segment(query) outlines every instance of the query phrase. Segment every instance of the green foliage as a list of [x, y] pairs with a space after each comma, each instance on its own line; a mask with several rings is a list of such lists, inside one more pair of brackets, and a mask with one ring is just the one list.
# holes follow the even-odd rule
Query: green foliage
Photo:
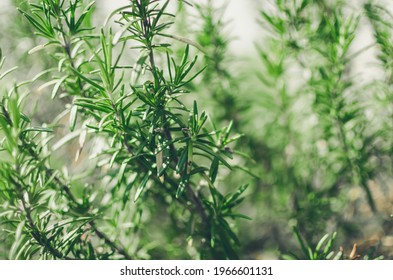
[[[360, 76], [365, 69], [354, 69], [353, 65], [358, 57], [374, 45], [369, 45], [362, 48], [353, 43], [360, 32], [359, 22], [365, 15], [342, 1], [306, 1], [272, 1], [271, 5], [264, 6], [260, 14], [260, 24], [267, 34], [257, 45], [260, 62], [257, 68], [252, 68], [250, 75], [257, 76], [258, 81], [253, 81], [247, 92], [251, 93], [249, 103], [253, 104], [239, 125], [246, 134], [256, 163], [259, 164], [259, 186], [254, 195], [267, 202], [256, 211], [263, 212], [267, 205], [275, 209], [270, 216], [265, 216], [274, 226], [270, 234], [275, 234], [276, 229], [287, 225], [284, 218], [294, 220], [310, 244], [316, 242], [315, 237], [326, 230], [328, 225], [341, 230], [344, 234], [357, 236], [360, 230], [355, 224], [368, 223], [355, 214], [349, 219], [346, 212], [353, 207], [348, 204], [353, 199], [350, 191], [361, 187], [366, 200], [370, 210], [389, 224], [386, 211], [378, 214], [375, 184], [388, 193], [390, 183], [383, 183], [390, 173], [391, 160], [389, 126], [385, 121], [392, 122], [387, 113], [379, 114], [374, 97], [368, 94], [371, 88], [375, 90], [375, 95], [381, 95], [381, 82], [364, 82]], [[286, 233], [275, 239], [281, 248], [288, 248]], [[384, 16], [385, 25], [389, 12], [385, 9], [376, 13], [379, 17]], [[377, 43], [383, 41], [382, 50], [391, 44], [386, 40], [376, 38]], [[390, 104], [386, 94], [383, 102], [386, 113]], [[381, 28], [384, 24], [376, 23], [374, 15], [371, 20], [374, 26]], [[380, 55], [381, 62], [386, 61], [387, 55]], [[383, 63], [383, 70], [389, 72], [389, 67]], [[369, 4], [364, 7], [369, 10], [375, 5]], [[268, 195], [259, 193], [262, 188]], [[369, 116], [376, 113], [379, 117]], [[307, 252], [302, 258], [309, 256]]]
[[363, 256], [357, 254], [357, 247], [356, 242], [354, 245], [350, 254], [345, 256], [342, 246], [336, 254], [333, 250], [334, 244], [337, 234], [335, 231], [331, 236], [329, 234], [325, 234], [318, 242], [314, 247], [309, 240], [303, 238], [298, 228], [294, 225], [293, 231], [300, 246], [303, 256], [300, 257], [294, 254], [290, 253], [288, 255], [284, 255], [282, 258], [292, 260], [290, 259], [322, 260], [355, 260], [362, 259], [367, 260], [372, 259], [376, 260], [379, 259], [383, 259], [383, 256], [374, 257], [373, 249]]
[[[383, 246], [372, 253], [357, 252], [355, 247], [347, 257], [342, 249], [334, 251], [335, 244], [346, 246], [360, 239], [366, 240], [376, 231], [387, 235], [391, 228], [389, 191], [392, 183], [392, 117], [393, 45], [391, 30], [393, 17], [382, 1], [364, 1], [361, 11], [346, 1], [304, 0], [257, 1], [259, 32], [254, 52], [240, 57], [232, 47], [231, 21], [226, 21], [227, 9], [212, 1], [129, 0], [127, 4], [104, 15], [99, 2], [79, 0], [14, 1], [10, 4], [17, 9], [8, 16], [16, 18], [1, 28], [0, 85], [0, 258], [19, 259], [224, 259], [277, 257], [314, 260], [368, 258], [390, 253]], [[358, 58], [370, 49], [377, 50], [376, 60], [381, 76], [374, 79], [365, 79], [368, 69], [357, 69]], [[357, 46], [364, 23], [372, 28], [374, 42], [361, 48]], [[333, 228], [336, 233], [316, 238]], [[290, 225], [295, 224], [293, 239]]]
[[[51, 80], [40, 86], [41, 90], [51, 86], [51, 98], [62, 98], [66, 108], [51, 126], [33, 127], [29, 118], [21, 113], [25, 96], [18, 95], [19, 85], [3, 98], [1, 125], [5, 137], [1, 148], [9, 155], [9, 161], [2, 162], [2, 194], [9, 212], [5, 217], [16, 231], [11, 258], [51, 258], [70, 259], [143, 258], [143, 253], [152, 241], [144, 237], [141, 218], [146, 208], [149, 213], [167, 211], [182, 243], [188, 242], [196, 252], [187, 257], [216, 258], [237, 258], [236, 249], [240, 242], [227, 219], [248, 218], [233, 210], [243, 200], [240, 196], [246, 189], [243, 185], [238, 192], [225, 194], [219, 191], [216, 179], [222, 168], [231, 169], [232, 152], [228, 145], [235, 140], [231, 135], [231, 127], [209, 131], [206, 112], [200, 112], [196, 100], [190, 108], [183, 103], [184, 95], [191, 94], [186, 88], [204, 69], [196, 69], [197, 55], [190, 60], [190, 47], [186, 44], [180, 61], [170, 55], [170, 44], [159, 42], [164, 37], [175, 16], [167, 11], [169, 2], [145, 1], [133, 1], [113, 13], [108, 19], [121, 27], [115, 34], [112, 27], [104, 27], [97, 33], [91, 23], [94, 2], [45, 0], [38, 4], [32, 3], [20, 12], [46, 42], [29, 52], [48, 51], [58, 64], [57, 69], [50, 70]], [[77, 161], [88, 142], [95, 138], [104, 142], [104, 147], [96, 152], [96, 165], [79, 176], [69, 176], [65, 170], [56, 170], [50, 165], [54, 152], [79, 136], [79, 147], [75, 155]], [[58, 123], [66, 115], [69, 119], [69, 133], [53, 144]], [[132, 224], [121, 239], [109, 237], [122, 229], [123, 223], [129, 219], [125, 213], [131, 210]], [[128, 47], [140, 51], [135, 64], [123, 65]], [[108, 208], [107, 201], [118, 206]], [[94, 176], [95, 171], [103, 175]]]
[[296, 259], [319, 260], [333, 259], [338, 260], [342, 258], [342, 253], [340, 250], [336, 255], [332, 249], [333, 245], [336, 238], [336, 232], [329, 236], [329, 234], [324, 235], [318, 242], [314, 249], [308, 240], [304, 240], [299, 231], [296, 227], [293, 227], [293, 230], [296, 237], [301, 248], [302, 252], [304, 255], [303, 257], [299, 257], [295, 255], [292, 256]]

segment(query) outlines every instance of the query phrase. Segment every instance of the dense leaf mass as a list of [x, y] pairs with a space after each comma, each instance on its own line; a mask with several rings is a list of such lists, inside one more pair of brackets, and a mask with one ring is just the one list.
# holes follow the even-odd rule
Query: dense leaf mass
[[[338, 0], [296, 0], [252, 1], [259, 13], [254, 27], [260, 30], [252, 55], [240, 58], [232, 53], [233, 36], [227, 10], [213, 1], [129, 0], [126, 5], [106, 12], [101, 1], [73, 0], [11, 0], [12, 10], [0, 30], [0, 259], [219, 259], [281, 258], [286, 259], [349, 259], [392, 258], [393, 149], [393, 67], [392, 14], [382, 1], [363, 1], [353, 4]], [[372, 49], [376, 77], [368, 77], [372, 71], [358, 67], [360, 58]], [[359, 39], [365, 26], [372, 31], [370, 44], [359, 48]]]

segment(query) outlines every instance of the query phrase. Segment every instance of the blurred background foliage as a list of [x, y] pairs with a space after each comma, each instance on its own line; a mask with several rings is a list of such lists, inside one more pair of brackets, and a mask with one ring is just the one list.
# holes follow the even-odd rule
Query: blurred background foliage
[[[234, 220], [231, 224], [240, 241], [237, 251], [240, 259], [271, 259], [294, 258], [308, 259], [343, 258], [393, 258], [393, 16], [387, 0], [348, 1], [332, 0], [260, 0], [243, 2], [258, 11], [254, 26], [241, 26], [241, 29], [257, 29], [252, 52], [241, 54], [232, 46], [239, 43], [233, 27], [243, 23], [231, 19], [234, 13], [227, 8], [236, 0], [220, 1], [170, 1], [170, 9], [177, 16], [171, 30], [172, 38], [161, 39], [171, 44], [171, 53], [178, 61], [182, 57], [185, 43], [190, 44], [190, 53], [200, 56], [196, 69], [206, 67], [199, 77], [185, 86], [194, 95], [186, 98], [185, 103], [190, 104], [197, 98], [199, 108], [204, 108], [218, 127], [231, 126], [235, 134], [244, 135], [232, 146], [237, 166], [230, 172], [222, 169], [217, 180], [225, 191], [234, 191], [245, 182], [249, 185], [239, 211], [253, 220]], [[65, 107], [64, 99], [50, 100], [51, 88], [42, 87], [46, 78], [45, 70], [58, 66], [51, 56], [39, 51], [29, 55], [30, 50], [46, 41], [34, 35], [33, 28], [16, 9], [28, 10], [26, 1], [11, 0], [2, 4], [0, 23], [0, 46], [7, 59], [0, 73], [17, 65], [18, 69], [1, 81], [0, 90], [4, 91], [18, 81], [34, 79], [34, 83], [28, 85], [30, 93], [24, 109], [34, 125], [50, 124]], [[117, 225], [104, 227], [108, 234], [131, 247], [138, 247], [137, 257], [149, 259], [199, 258], [194, 248], [186, 244], [179, 233], [184, 230], [176, 221], [186, 217], [177, 212], [176, 204], [151, 199], [142, 204], [127, 203], [122, 209], [121, 204], [108, 210], [108, 223]], [[74, 156], [79, 147], [75, 139], [51, 155], [51, 164], [71, 177], [77, 174], [87, 175], [92, 184], [105, 186], [113, 170], [92, 167], [89, 157], [100, 144], [99, 140], [87, 144], [75, 163]], [[0, 259], [15, 258], [15, 230], [0, 222]], [[86, 26], [100, 26], [113, 8], [102, 0], [97, 0]], [[59, 120], [67, 128], [56, 129], [55, 139], [59, 139], [67, 133], [68, 120]], [[123, 61], [135, 61], [136, 50], [127, 50]], [[90, 195], [106, 197], [107, 188], [98, 189]], [[84, 185], [76, 178], [76, 193], [83, 193]], [[127, 235], [138, 230], [137, 240], [129, 241]], [[0, 198], [4, 210], [7, 202]], [[1, 219], [8, 215], [2, 209]], [[107, 201], [111, 205], [118, 203]]]

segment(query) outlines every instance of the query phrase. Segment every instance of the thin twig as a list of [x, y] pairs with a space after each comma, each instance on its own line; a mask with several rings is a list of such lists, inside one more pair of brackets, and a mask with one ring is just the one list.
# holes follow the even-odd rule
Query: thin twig
[[32, 237], [52, 255], [55, 257], [60, 259], [73, 260], [73, 258], [71, 258], [65, 255], [61, 252], [52, 246], [52, 245], [46, 236], [42, 234], [41, 233], [38, 228], [34, 222], [31, 214], [32, 210], [31, 209], [27, 204], [24, 197], [23, 190], [22, 186], [11, 177], [10, 176], [10, 180], [14, 185], [15, 186], [24, 211], [25, 212], [27, 221], [31, 229], [31, 233]]
[[[153, 76], [157, 81], [158, 87], [160, 87], [160, 82], [155, 62], [154, 51], [152, 45], [152, 43], [149, 39], [148, 32], [151, 31], [150, 17], [143, 12], [143, 7], [139, 5], [138, 6], [140, 13], [142, 23], [142, 27], [146, 41], [147, 41], [146, 47], [149, 53], [149, 58], [150, 68], [152, 72]], [[205, 228], [208, 224], [208, 215], [207, 215], [202, 202], [200, 199], [192, 189], [188, 183], [186, 187], [188, 197], [193, 203], [199, 216], [201, 217], [202, 223]], [[177, 155], [177, 151], [173, 143], [171, 133], [167, 122], [165, 116], [164, 116], [162, 121], [164, 125], [163, 129], [163, 133], [166, 139], [170, 144], [170, 152], [172, 156], [172, 159], [176, 165], [178, 161]], [[209, 231], [205, 231], [209, 239]], [[177, 38], [171, 37], [175, 39]]]

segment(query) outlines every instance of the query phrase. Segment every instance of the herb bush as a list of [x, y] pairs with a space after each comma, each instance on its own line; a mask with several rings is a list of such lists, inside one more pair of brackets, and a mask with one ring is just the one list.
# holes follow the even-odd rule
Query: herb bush
[[[225, 8], [211, 1], [132, 0], [108, 13], [102, 10], [102, 1], [65, 0], [11, 1], [9, 14], [2, 16], [1, 40], [0, 185], [0, 257], [10, 259], [230, 259], [243, 258], [347, 259], [392, 257], [392, 123], [392, 31], [393, 17], [383, 1], [360, 1], [351, 4], [346, 1], [308, 0], [255, 1], [254, 6], [261, 11], [255, 25], [261, 32], [255, 43], [255, 57], [241, 58], [231, 52], [232, 35]], [[363, 55], [371, 50], [378, 77], [366, 79], [372, 70], [355, 67]], [[359, 48], [357, 41], [366, 26], [374, 36], [371, 44]]]

